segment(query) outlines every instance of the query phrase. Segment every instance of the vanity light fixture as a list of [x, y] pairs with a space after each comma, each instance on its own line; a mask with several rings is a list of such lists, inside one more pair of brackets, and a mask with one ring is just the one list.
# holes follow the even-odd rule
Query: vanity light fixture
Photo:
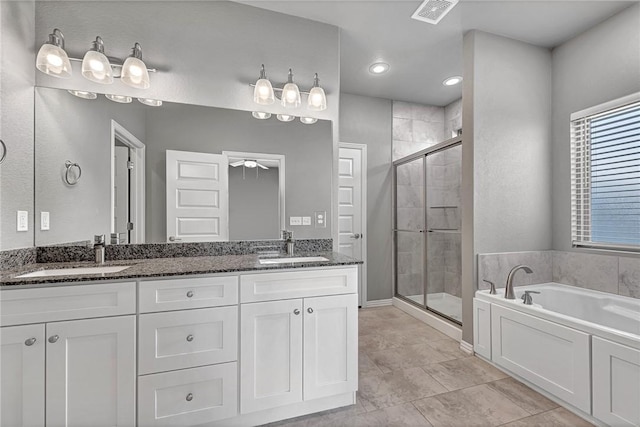
[[159, 100], [147, 98], [137, 98], [139, 102], [143, 104], [148, 106], [157, 107], [162, 106], [163, 102], [162, 100]]
[[267, 112], [254, 111], [253, 113], [252, 111], [252, 116], [257, 119], [261, 120], [265, 120], [270, 118], [271, 117], [271, 113]]
[[369, 71], [373, 74], [382, 74], [388, 71], [390, 67], [388, 63], [380, 62], [375, 62], [377, 63], [373, 63], [369, 68]]
[[284, 114], [277, 114], [277, 116], [276, 116], [279, 121], [286, 122], [290, 122], [294, 120], [296, 116]]
[[459, 84], [463, 80], [462, 76], [453, 76], [444, 80], [443, 83], [444, 86], [453, 86]]
[[304, 124], [314, 124], [316, 123], [318, 119], [317, 118], [307, 117], [300, 117], [300, 121]]
[[109, 94], [105, 94], [105, 97], [110, 100], [119, 103], [131, 103], [132, 101], [132, 97], [128, 96]]
[[95, 41], [92, 44], [92, 48], [86, 52], [82, 61], [82, 75], [89, 80], [98, 83], [105, 84], [109, 84], [113, 83], [113, 71], [110, 63], [104, 52], [104, 44], [101, 37], [97, 36]]
[[274, 92], [271, 82], [267, 79], [264, 64], [262, 64], [259, 79], [256, 81], [254, 91], [254, 102], [261, 105], [268, 105], [273, 104], [275, 99]]
[[135, 88], [141, 89], [145, 89], [149, 88], [150, 84], [148, 71], [146, 66], [142, 59], [142, 51], [141, 46], [137, 41], [132, 49], [132, 55], [127, 58], [122, 66], [121, 77], [122, 83]]
[[64, 37], [61, 31], [56, 28], [49, 36], [48, 40], [42, 45], [38, 52], [36, 62], [36, 68], [44, 73], [55, 77], [64, 78], [70, 78], [72, 73], [69, 57], [64, 49], [65, 45]]
[[282, 106], [286, 108], [297, 108], [301, 103], [301, 99], [300, 92], [298, 87], [293, 81], [293, 75], [291, 67], [289, 70], [287, 83], [285, 85], [282, 90], [282, 94], [281, 101]]
[[79, 90], [68, 90], [69, 93], [77, 97], [84, 99], [93, 100], [97, 98], [97, 94], [94, 92], [85, 91]]
[[314, 77], [314, 84], [309, 93], [308, 100], [308, 109], [314, 111], [321, 111], [326, 110], [327, 106], [327, 102], [325, 93], [323, 89], [319, 85], [319, 80], [317, 72]]

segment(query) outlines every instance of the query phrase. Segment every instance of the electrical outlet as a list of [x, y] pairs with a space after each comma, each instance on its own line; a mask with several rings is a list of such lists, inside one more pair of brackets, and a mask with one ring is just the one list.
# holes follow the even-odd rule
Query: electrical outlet
[[28, 211], [17, 211], [17, 231], [28, 231]]
[[315, 221], [315, 228], [326, 228], [326, 211], [316, 211], [314, 215]]
[[48, 212], [42, 211], [41, 214], [41, 230], [49, 230], [50, 228], [50, 213]]
[[306, 217], [302, 217], [302, 225], [305, 226], [310, 226], [311, 224], [311, 217], [309, 216], [304, 216]]
[[302, 225], [302, 218], [300, 217], [292, 217], [294, 216], [290, 217], [290, 225], [293, 226], [298, 226]]

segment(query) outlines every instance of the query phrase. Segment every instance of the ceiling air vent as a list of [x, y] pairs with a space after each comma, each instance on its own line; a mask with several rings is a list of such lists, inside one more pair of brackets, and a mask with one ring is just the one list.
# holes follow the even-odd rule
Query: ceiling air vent
[[411, 18], [414, 19], [436, 25], [458, 2], [458, 0], [425, 0], [412, 15]]

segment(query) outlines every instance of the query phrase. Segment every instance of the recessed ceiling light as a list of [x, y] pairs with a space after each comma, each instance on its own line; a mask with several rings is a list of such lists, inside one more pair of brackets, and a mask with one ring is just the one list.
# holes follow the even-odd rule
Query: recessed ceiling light
[[118, 95], [109, 94], [105, 94], [105, 97], [110, 100], [115, 102], [122, 103], [131, 103], [132, 101], [132, 97], [128, 96]]
[[84, 91], [78, 90], [68, 90], [69, 93], [77, 97], [85, 99], [89, 99], [92, 100], [97, 98], [97, 94], [93, 92]]
[[389, 64], [382, 62], [377, 62], [373, 64], [369, 67], [369, 71], [374, 74], [381, 74], [387, 72], [389, 69]]
[[267, 112], [254, 111], [253, 113], [252, 111], [252, 116], [257, 119], [264, 120], [268, 119], [271, 117], [271, 113]]
[[138, 101], [143, 104], [149, 106], [155, 107], [162, 106], [163, 102], [162, 100], [159, 100], [147, 98], [138, 98]]
[[452, 86], [460, 83], [464, 79], [460, 76], [453, 76], [448, 78], [443, 81], [443, 85], [448, 86]]

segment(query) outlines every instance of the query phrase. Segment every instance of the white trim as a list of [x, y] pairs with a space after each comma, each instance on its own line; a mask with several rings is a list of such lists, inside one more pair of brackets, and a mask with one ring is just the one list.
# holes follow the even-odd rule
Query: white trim
[[115, 166], [114, 161], [116, 136], [127, 146], [130, 148], [134, 164], [133, 182], [133, 186], [135, 193], [135, 203], [130, 208], [131, 219], [134, 224], [133, 234], [135, 242], [126, 242], [129, 243], [145, 243], [145, 222], [146, 218], [145, 214], [146, 186], [146, 174], [145, 170], [146, 164], [146, 145], [124, 127], [114, 120], [111, 120], [110, 145], [111, 181], [110, 193], [111, 203], [111, 232], [115, 232], [115, 224], [114, 220], [115, 212], [115, 195], [114, 191], [115, 179]]
[[232, 159], [240, 160], [249, 158], [257, 160], [270, 160], [278, 162], [279, 180], [279, 206], [280, 226], [280, 230], [286, 230], [285, 192], [286, 175], [285, 170], [285, 155], [276, 154], [241, 152], [231, 151], [222, 151], [222, 154], [227, 156], [229, 163], [232, 163]]
[[380, 300], [366, 301], [364, 305], [363, 304], [363, 308], [367, 308], [378, 307], [389, 306], [393, 305], [392, 303], [392, 299], [384, 299]]
[[640, 101], [640, 92], [638, 92], [613, 100], [575, 112], [571, 114], [570, 119], [572, 121], [613, 109], [629, 104]]
[[474, 349], [473, 345], [463, 340], [461, 340], [460, 343], [460, 349], [464, 352], [470, 355], [474, 355]]
[[398, 298], [393, 297], [393, 306], [434, 328], [453, 339], [459, 342], [462, 340], [462, 330], [458, 327], [429, 312], [415, 306]]

